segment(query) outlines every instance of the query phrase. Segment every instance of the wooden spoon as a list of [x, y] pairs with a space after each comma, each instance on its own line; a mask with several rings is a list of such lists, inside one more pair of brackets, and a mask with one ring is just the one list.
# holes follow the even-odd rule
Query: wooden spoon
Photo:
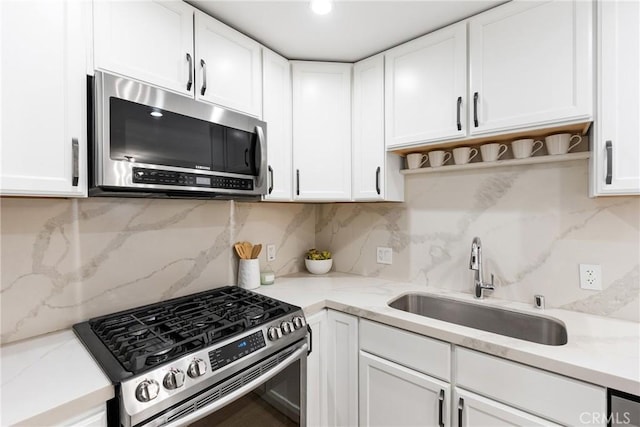
[[250, 259], [251, 257], [253, 245], [250, 242], [244, 241], [245, 242], [241, 242], [241, 244], [243, 248], [243, 252], [245, 255], [244, 259]]
[[253, 247], [251, 254], [251, 259], [257, 259], [260, 253], [262, 248], [262, 244], [258, 244], [254, 246]]

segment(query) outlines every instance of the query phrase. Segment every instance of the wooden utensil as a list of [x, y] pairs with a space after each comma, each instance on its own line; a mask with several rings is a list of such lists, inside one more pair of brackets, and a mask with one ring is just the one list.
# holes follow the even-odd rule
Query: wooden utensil
[[251, 254], [251, 259], [257, 259], [260, 253], [262, 248], [262, 244], [258, 244], [254, 246], [253, 246]]
[[245, 255], [243, 246], [239, 243], [237, 243], [233, 245], [239, 258], [242, 259], [246, 259], [246, 255]]
[[241, 242], [241, 244], [243, 248], [243, 252], [245, 255], [245, 259], [250, 259], [251, 257], [253, 245], [249, 242], [245, 241], [243, 242]]

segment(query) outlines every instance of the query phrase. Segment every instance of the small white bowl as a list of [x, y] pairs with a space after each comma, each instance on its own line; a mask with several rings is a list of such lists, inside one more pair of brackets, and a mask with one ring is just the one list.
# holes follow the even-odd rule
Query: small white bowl
[[313, 274], [326, 274], [331, 269], [332, 265], [333, 259], [319, 260], [315, 260], [305, 259], [305, 265], [308, 271]]

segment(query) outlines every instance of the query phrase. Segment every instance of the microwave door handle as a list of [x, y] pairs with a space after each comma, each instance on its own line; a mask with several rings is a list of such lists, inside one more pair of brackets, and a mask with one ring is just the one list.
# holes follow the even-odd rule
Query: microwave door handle
[[267, 170], [267, 156], [266, 145], [263, 130], [261, 126], [257, 126], [255, 128], [259, 145], [260, 155], [260, 163], [257, 171], [257, 177], [256, 186], [261, 187], [265, 184], [264, 181], [266, 176], [263, 172]]

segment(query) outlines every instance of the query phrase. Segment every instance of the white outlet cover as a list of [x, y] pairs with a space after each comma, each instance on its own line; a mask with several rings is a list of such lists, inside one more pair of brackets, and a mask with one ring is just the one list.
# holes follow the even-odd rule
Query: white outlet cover
[[267, 247], [267, 260], [268, 262], [273, 261], [276, 259], [276, 245], [274, 244], [268, 244]]
[[580, 276], [580, 286], [582, 289], [593, 290], [602, 290], [602, 275], [601, 266], [596, 264], [579, 264]]
[[392, 248], [384, 247], [377, 247], [376, 258], [377, 263], [380, 264], [385, 264], [389, 265], [392, 264]]

